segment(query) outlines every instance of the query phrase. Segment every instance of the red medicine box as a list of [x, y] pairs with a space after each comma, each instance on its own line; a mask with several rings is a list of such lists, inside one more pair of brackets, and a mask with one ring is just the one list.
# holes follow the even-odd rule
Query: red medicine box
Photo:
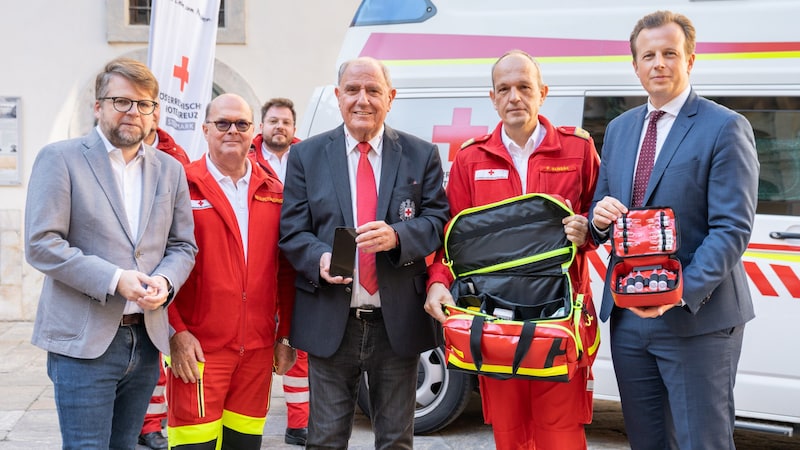
[[616, 306], [623, 307], [659, 306], [678, 303], [682, 297], [682, 270], [680, 262], [675, 255], [679, 246], [677, 221], [673, 209], [666, 207], [632, 208], [613, 224], [611, 238], [613, 254], [619, 259], [612, 269], [612, 283], [611, 290]]

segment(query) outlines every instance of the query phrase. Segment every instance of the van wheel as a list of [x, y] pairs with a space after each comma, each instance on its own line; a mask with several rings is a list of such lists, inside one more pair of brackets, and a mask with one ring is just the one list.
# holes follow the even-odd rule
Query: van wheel
[[[476, 378], [468, 373], [447, 370], [442, 347], [421, 353], [418, 369], [418, 373], [414, 427], [414, 434], [425, 434], [435, 432], [447, 426], [461, 414], [467, 405], [476, 383]], [[358, 401], [359, 407], [366, 416], [370, 417], [367, 376], [365, 372], [359, 388]]]

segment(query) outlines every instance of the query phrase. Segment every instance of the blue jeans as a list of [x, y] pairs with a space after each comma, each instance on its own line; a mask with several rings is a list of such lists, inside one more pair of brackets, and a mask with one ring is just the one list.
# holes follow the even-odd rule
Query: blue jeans
[[355, 404], [362, 372], [366, 371], [369, 382], [369, 392], [376, 449], [411, 449], [413, 445], [413, 426], [416, 397], [417, 370], [419, 357], [400, 357], [393, 352], [382, 320], [370, 322], [350, 317], [340, 348], [330, 358], [320, 358], [309, 354], [309, 381], [310, 389], [308, 434], [307, 449], [343, 449], [347, 448], [353, 425]]
[[107, 351], [96, 359], [78, 359], [50, 352], [47, 361], [48, 374], [54, 385], [56, 406], [59, 418], [63, 449], [119, 449], [134, 450], [149, 402], [159, 375], [159, 352], [151, 342], [143, 325], [120, 326]]

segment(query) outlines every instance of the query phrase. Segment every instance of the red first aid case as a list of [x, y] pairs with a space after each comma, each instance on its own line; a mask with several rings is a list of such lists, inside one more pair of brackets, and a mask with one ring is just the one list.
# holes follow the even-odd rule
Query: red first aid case
[[588, 366], [599, 345], [597, 322], [587, 309], [582, 294], [574, 293], [569, 272], [578, 248], [566, 238], [562, 219], [575, 213], [559, 198], [544, 194], [533, 193], [463, 210], [450, 221], [444, 236], [445, 262], [455, 278], [450, 290], [458, 306], [447, 306], [448, 319], [443, 324], [447, 368], [503, 379], [520, 378], [568, 382], [578, 370]]
[[677, 220], [673, 210], [668, 207], [649, 207], [631, 209], [613, 224], [611, 237], [612, 251], [616, 261], [612, 269], [612, 282], [611, 291], [616, 305], [625, 308], [630, 307], [657, 306], [680, 303], [683, 288], [681, 263], [675, 255], [679, 245]]

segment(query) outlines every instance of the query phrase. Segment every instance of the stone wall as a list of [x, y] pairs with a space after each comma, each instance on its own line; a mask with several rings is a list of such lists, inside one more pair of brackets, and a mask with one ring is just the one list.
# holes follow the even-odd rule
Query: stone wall
[[0, 321], [32, 320], [35, 315], [37, 301], [43, 276], [26, 263], [24, 257], [22, 226], [23, 211], [5, 209], [0, 211]]

